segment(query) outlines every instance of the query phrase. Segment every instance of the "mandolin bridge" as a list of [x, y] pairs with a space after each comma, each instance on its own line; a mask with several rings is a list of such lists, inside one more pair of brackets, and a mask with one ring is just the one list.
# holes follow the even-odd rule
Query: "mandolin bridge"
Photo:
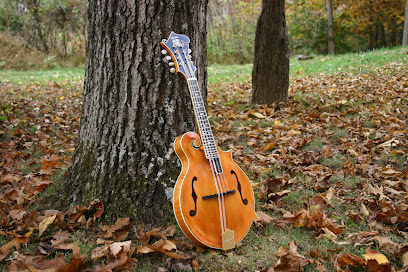
[[205, 200], [212, 198], [217, 197], [220, 195], [224, 195], [231, 194], [235, 193], [235, 190], [229, 190], [231, 191], [227, 191], [220, 194], [214, 194], [201, 197], [203, 198], [201, 199]]

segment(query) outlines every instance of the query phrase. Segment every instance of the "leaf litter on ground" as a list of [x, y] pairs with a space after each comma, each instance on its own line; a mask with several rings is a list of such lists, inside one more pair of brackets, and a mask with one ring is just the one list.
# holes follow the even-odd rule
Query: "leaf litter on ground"
[[[234, 158], [244, 169], [254, 183], [258, 204], [258, 215], [261, 219], [254, 230], [262, 236], [262, 230], [272, 225], [288, 230], [292, 228], [313, 234], [312, 238], [316, 243], [322, 239], [331, 244], [331, 249], [318, 248], [305, 252], [304, 246], [293, 241], [268, 254], [273, 258], [268, 265], [262, 264], [264, 271], [300, 271], [309, 266], [318, 271], [349, 271], [349, 267], [358, 266], [370, 271], [407, 269], [408, 235], [408, 173], [407, 162], [408, 142], [406, 136], [408, 132], [408, 66], [379, 69], [371, 74], [344, 73], [297, 78], [291, 85], [288, 102], [254, 106], [249, 105], [252, 85], [248, 82], [214, 83], [210, 86], [208, 98], [210, 119], [220, 146], [234, 151]], [[201, 249], [188, 242], [171, 240], [179, 230], [174, 225], [147, 230], [126, 218], [118, 218], [114, 225], [101, 225], [99, 219], [103, 213], [103, 200], [95, 200], [87, 208], [77, 205], [66, 211], [59, 211], [57, 206], [42, 210], [31, 210], [41, 199], [41, 193], [54, 183], [52, 179], [58, 171], [65, 171], [73, 153], [78, 132], [82, 90], [79, 84], [59, 84], [24, 86], [2, 83], [0, 89], [2, 100], [0, 116], [0, 187], [0, 233], [3, 243], [0, 248], [1, 262], [11, 271], [27, 270], [32, 271], [129, 271], [141, 265], [138, 260], [159, 254], [169, 256], [166, 262], [157, 265], [159, 271], [200, 269], [210, 271], [211, 267], [200, 263]], [[352, 253], [349, 246], [366, 250], [364, 254]], [[239, 255], [243, 253], [241, 244], [232, 254]], [[270, 242], [278, 239], [267, 234]], [[87, 238], [80, 234], [86, 230]], [[91, 250], [84, 251], [84, 245]]]

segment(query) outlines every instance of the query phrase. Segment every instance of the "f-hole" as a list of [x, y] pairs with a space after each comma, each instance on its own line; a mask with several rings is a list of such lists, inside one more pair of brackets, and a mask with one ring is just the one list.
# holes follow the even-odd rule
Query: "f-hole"
[[195, 216], [197, 211], [197, 197], [194, 187], [194, 181], [198, 180], [197, 179], [197, 177], [194, 177], [192, 180], [192, 199], [193, 197], [195, 207], [194, 210], [190, 210], [189, 214], [190, 214], [191, 217]]
[[247, 205], [248, 204], [248, 200], [246, 198], [244, 199], [242, 195], [241, 186], [241, 185], [238, 178], [236, 173], [232, 170], [231, 169], [231, 174], [235, 175], [237, 182], [238, 190], [240, 194], [241, 199], [244, 205]]

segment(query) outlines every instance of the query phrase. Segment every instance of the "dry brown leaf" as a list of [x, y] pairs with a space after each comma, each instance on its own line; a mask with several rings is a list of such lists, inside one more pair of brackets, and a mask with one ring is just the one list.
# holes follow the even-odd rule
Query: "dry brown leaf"
[[104, 246], [102, 247], [98, 247], [94, 248], [91, 254], [91, 258], [92, 260], [96, 260], [97, 259], [108, 255], [109, 254], [109, 250], [108, 246]]
[[365, 266], [365, 262], [364, 259], [349, 252], [348, 252], [336, 257], [335, 256], [335, 261], [338, 265], [343, 266], [348, 265], [357, 266]]
[[322, 227], [323, 232], [326, 234], [329, 239], [329, 240], [333, 240], [337, 239], [337, 235], [335, 234], [330, 230], [328, 228], [324, 227], [323, 229]]
[[369, 212], [365, 205], [362, 203], [361, 202], [360, 208], [360, 212], [363, 216], [367, 217], [369, 216]]
[[366, 254], [363, 255], [363, 256], [366, 261], [371, 260], [375, 260], [379, 265], [384, 264], [390, 263], [386, 256], [374, 250], [368, 249], [366, 249]]
[[402, 258], [403, 266], [403, 268], [407, 268], [408, 266], [408, 252], [407, 252], [405, 253], [404, 254]]
[[[284, 271], [295, 272], [302, 271], [302, 267], [306, 265], [316, 261], [310, 258], [306, 258], [298, 253], [297, 252], [297, 244], [292, 240], [289, 244], [289, 248], [284, 247], [280, 247], [275, 255], [279, 258], [278, 262], [272, 267], [266, 271]], [[320, 271], [325, 271], [325, 267], [319, 266]]]
[[398, 244], [394, 242], [390, 239], [388, 237], [376, 236], [371, 239], [373, 239], [377, 240], [381, 249], [385, 251], [392, 256], [399, 256], [401, 253], [401, 249], [402, 247]]
[[[18, 253], [18, 252], [14, 254], [15, 259], [13, 259], [11, 264], [9, 267], [9, 271], [33, 271], [37, 272], [41, 271], [63, 271], [62, 268], [66, 264], [64, 258], [64, 254], [58, 254], [56, 258], [52, 259], [48, 259], [44, 256], [26, 256]], [[70, 270], [73, 271], [78, 271], [76, 270]]]
[[85, 267], [85, 261], [87, 257], [87, 255], [85, 254], [83, 254], [79, 256], [73, 256], [73, 257], [68, 264], [63, 265], [62, 267], [58, 269], [58, 272], [68, 272], [77, 271], [81, 271], [81, 268]]
[[118, 255], [121, 250], [125, 251], [123, 252], [128, 252], [130, 250], [131, 242], [132, 241], [127, 241], [123, 242], [116, 242], [109, 245], [109, 249], [112, 255], [114, 256]]
[[307, 211], [303, 209], [299, 210], [301, 211], [296, 212], [293, 219], [294, 219], [293, 224], [294, 227], [304, 227], [307, 223], [309, 219], [309, 215]]
[[159, 232], [158, 232], [161, 236], [166, 237], [172, 237], [175, 233], [177, 229], [177, 226], [176, 225], [173, 225], [169, 226], [163, 230]]
[[165, 267], [171, 271], [187, 271], [198, 270], [199, 268], [196, 258], [196, 253], [194, 252], [190, 252], [183, 255], [182, 258], [167, 258]]
[[156, 252], [155, 250], [147, 246], [143, 245], [138, 245], [137, 248], [137, 253], [140, 254], [146, 254]]
[[72, 250], [73, 252], [73, 256], [78, 257], [80, 256], [80, 249], [78, 245], [74, 243], [71, 243], [67, 244], [59, 244], [58, 246], [54, 246], [55, 249], [68, 250]]
[[27, 213], [26, 211], [18, 210], [10, 210], [9, 212], [9, 216], [13, 219], [17, 220], [21, 220]]
[[167, 239], [164, 245], [163, 244], [163, 249], [167, 251], [176, 251], [177, 249], [176, 245], [172, 242], [168, 240]]
[[43, 157], [41, 160], [41, 171], [47, 174], [53, 174], [57, 168], [60, 164], [58, 163], [60, 159], [57, 155], [53, 154], [52, 154], [50, 158]]
[[118, 218], [114, 226], [102, 226], [101, 229], [105, 231], [106, 231], [105, 238], [111, 238], [114, 236], [115, 232], [123, 229], [129, 226], [129, 218]]
[[13, 247], [15, 247], [18, 251], [19, 249], [21, 244], [26, 244], [29, 240], [31, 238], [27, 237], [16, 237], [4, 245], [0, 248], [0, 261], [4, 259], [10, 252]]
[[330, 187], [326, 194], [326, 197], [328, 201], [331, 201], [333, 198], [335, 194], [335, 189], [332, 187]]
[[265, 226], [269, 224], [273, 221], [273, 218], [261, 211], [258, 211], [257, 213], [256, 211], [256, 215], [259, 219], [259, 223], [263, 225], [264, 226]]
[[59, 245], [64, 243], [66, 242], [70, 242], [73, 240], [70, 238], [70, 234], [66, 232], [58, 231], [54, 236], [53, 234], [53, 239], [51, 241], [52, 246], [55, 247], [59, 246]]
[[52, 216], [47, 218], [42, 221], [41, 222], [39, 225], [39, 236], [38, 234], [39, 238], [42, 234], [48, 227], [50, 225], [53, 223], [56, 217], [56, 215], [54, 215]]
[[249, 115], [251, 117], [253, 117], [257, 118], [262, 119], [266, 118], [266, 116], [260, 113], [256, 112], [250, 112]]

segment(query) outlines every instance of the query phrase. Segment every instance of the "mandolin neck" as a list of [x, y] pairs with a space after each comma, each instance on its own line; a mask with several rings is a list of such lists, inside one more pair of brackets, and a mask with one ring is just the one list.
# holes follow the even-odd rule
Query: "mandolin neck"
[[199, 88], [198, 83], [196, 78], [189, 78], [187, 80], [189, 88], [195, 115], [197, 121], [199, 132], [207, 159], [215, 159], [219, 158], [217, 148], [211, 128], [206, 111], [205, 105]]

